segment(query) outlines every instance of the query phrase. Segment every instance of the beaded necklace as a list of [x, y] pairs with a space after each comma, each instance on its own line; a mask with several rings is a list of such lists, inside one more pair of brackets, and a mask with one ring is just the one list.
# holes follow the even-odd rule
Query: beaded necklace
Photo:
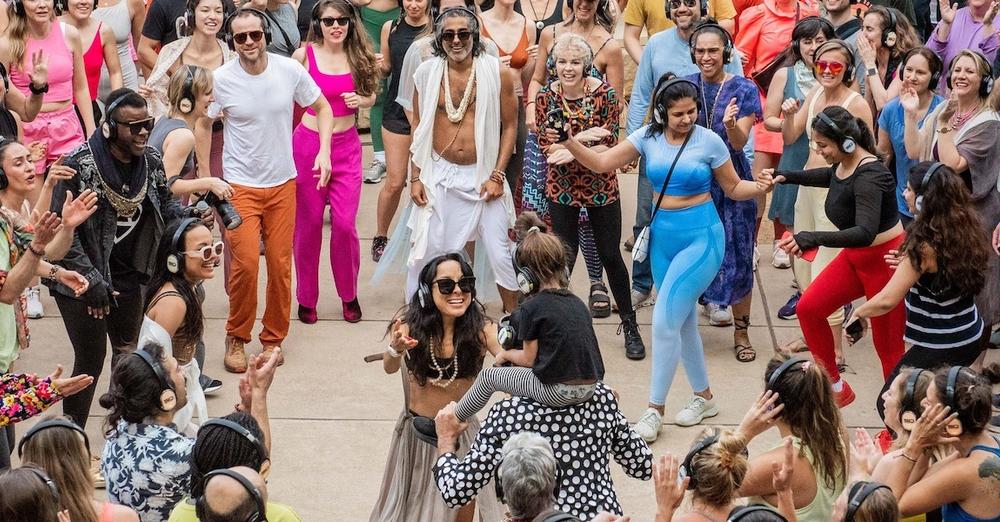
[[585, 124], [589, 122], [594, 110], [593, 103], [591, 95], [589, 78], [584, 77], [584, 90], [583, 97], [579, 99], [581, 104], [580, 108], [576, 110], [571, 109], [564, 94], [562, 83], [560, 80], [558, 92], [563, 108], [564, 114], [568, 120], [578, 120]]
[[956, 113], [952, 118], [952, 127], [957, 130], [961, 128], [966, 123], [981, 109], [981, 104], [977, 104], [969, 110], [964, 113]]
[[473, 89], [476, 82], [476, 71], [475, 62], [476, 58], [473, 58], [471, 72], [458, 108], [455, 107], [451, 94], [449, 74], [450, 70], [447, 60], [445, 64], [444, 80], [445, 102], [445, 107], [448, 119], [453, 123], [461, 122], [464, 117], [472, 98]]
[[[429, 351], [431, 366], [438, 374], [438, 378], [430, 379], [430, 384], [442, 388], [446, 388], [452, 384], [456, 378], [458, 373], [458, 359], [457, 346], [454, 352], [451, 362], [442, 368], [436, 356], [437, 344], [433, 338], [429, 342]], [[449, 379], [443, 384], [440, 382], [444, 379], [445, 373], [450, 367], [452, 371]]]

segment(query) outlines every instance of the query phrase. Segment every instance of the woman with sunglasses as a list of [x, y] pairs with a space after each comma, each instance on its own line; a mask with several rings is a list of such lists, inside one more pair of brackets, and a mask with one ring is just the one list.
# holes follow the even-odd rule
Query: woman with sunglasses
[[[798, 318], [806, 344], [830, 375], [839, 407], [846, 407], [856, 398], [853, 390], [841, 377], [836, 358], [833, 332], [828, 322], [830, 314], [862, 296], [871, 299], [889, 282], [893, 272], [883, 261], [884, 256], [901, 245], [905, 237], [895, 204], [895, 179], [875, 153], [875, 145], [871, 131], [864, 121], [843, 108], [834, 106], [825, 108], [810, 124], [817, 152], [832, 166], [798, 171], [763, 171], [760, 176], [778, 183], [793, 183], [805, 187], [818, 187], [828, 189], [822, 207], [836, 231], [818, 231], [799, 226], [797, 233], [782, 239], [778, 245], [791, 255], [807, 258], [821, 246], [843, 249], [805, 290], [798, 304]], [[898, 303], [873, 321], [873, 341], [886, 379], [903, 356], [905, 311]]]
[[[996, 223], [1000, 222], [1000, 192], [998, 186], [1000, 170], [1000, 117], [997, 113], [1000, 102], [1000, 90], [993, 92], [992, 67], [983, 55], [975, 51], [963, 50], [950, 63], [946, 83], [950, 85], [950, 98], [929, 114], [922, 129], [918, 124], [918, 99], [911, 95], [901, 96], [901, 103], [906, 111], [905, 146], [909, 157], [941, 162], [960, 175], [971, 192], [971, 204], [980, 217], [980, 233], [989, 241]], [[988, 327], [1000, 322], [1000, 257], [990, 256], [985, 268], [986, 283], [976, 299], [977, 306]], [[989, 331], [987, 327], [983, 341], [988, 341]]]
[[200, 424], [208, 420], [207, 406], [200, 378], [205, 354], [196, 350], [204, 331], [204, 315], [202, 311], [202, 300], [197, 295], [196, 286], [214, 277], [215, 268], [219, 265], [224, 248], [223, 243], [214, 239], [210, 230], [194, 218], [187, 218], [174, 223], [167, 227], [157, 249], [155, 269], [147, 287], [143, 318], [137, 345], [143, 346], [151, 342], [165, 347], [181, 367], [187, 382], [187, 405], [175, 414], [174, 419], [178, 432], [193, 436], [198, 427], [191, 422], [196, 413]]
[[362, 313], [357, 293], [360, 262], [360, 245], [356, 223], [361, 194], [362, 149], [355, 123], [355, 115], [359, 109], [372, 107], [379, 84], [378, 64], [370, 42], [363, 31], [357, 9], [347, 0], [320, 0], [313, 8], [309, 42], [291, 56], [307, 69], [332, 107], [334, 119], [332, 140], [330, 145], [332, 170], [329, 184], [317, 187], [313, 166], [314, 158], [320, 149], [317, 118], [308, 108], [292, 135], [293, 153], [297, 172], [296, 185], [296, 219], [293, 246], [299, 319], [308, 325], [317, 322], [317, 304], [319, 297], [319, 261], [324, 224], [323, 213], [328, 203], [330, 210], [330, 264], [346, 322], [360, 322]]
[[[486, 352], [497, 355], [502, 350], [497, 341], [497, 326], [486, 318], [483, 307], [476, 299], [474, 270], [460, 253], [450, 253], [433, 258], [421, 271], [418, 290], [387, 328], [391, 343], [382, 358], [384, 371], [388, 374], [404, 371], [404, 407], [394, 429], [378, 500], [369, 518], [370, 522], [392, 522], [406, 520], [430, 520], [446, 522], [471, 521], [478, 506], [480, 522], [498, 522], [504, 519], [492, 488], [485, 488], [476, 500], [459, 509], [451, 509], [445, 503], [434, 481], [432, 469], [438, 457], [436, 445], [421, 438], [414, 426], [414, 417], [424, 417], [425, 423], [432, 423], [438, 412], [452, 401], [459, 401], [471, 387], [482, 369]], [[459, 439], [459, 455], [465, 455], [479, 430], [479, 420], [473, 415], [469, 420], [469, 428]]]
[[920, 45], [916, 31], [903, 14], [894, 8], [874, 4], [865, 14], [863, 20], [863, 33], [856, 43], [864, 68], [864, 92], [875, 113], [881, 111], [888, 101], [898, 95], [902, 83], [900, 69], [904, 57], [913, 49]]
[[[780, 126], [785, 144], [795, 143], [804, 133], [809, 142], [809, 153], [805, 163], [801, 168], [806, 169], [830, 166], [828, 162], [817, 150], [812, 123], [818, 113], [829, 107], [839, 106], [858, 116], [868, 128], [872, 128], [872, 115], [869, 105], [852, 87], [856, 62], [853, 47], [841, 40], [826, 41], [814, 51], [812, 76], [816, 79], [816, 84], [803, 101], [793, 98], [785, 99], [780, 106], [784, 118]], [[799, 186], [794, 207], [794, 217], [795, 229], [828, 232], [838, 230], [825, 214], [824, 205], [829, 189], [823, 187]], [[840, 249], [821, 246], [813, 262], [793, 258], [792, 262], [795, 279], [800, 290], [782, 308], [779, 317], [794, 320], [797, 315], [797, 304], [802, 294], [838, 253]], [[841, 344], [841, 329], [844, 319], [844, 311], [838, 308], [827, 320], [834, 333], [834, 346], [838, 365], [843, 364], [844, 360]]]

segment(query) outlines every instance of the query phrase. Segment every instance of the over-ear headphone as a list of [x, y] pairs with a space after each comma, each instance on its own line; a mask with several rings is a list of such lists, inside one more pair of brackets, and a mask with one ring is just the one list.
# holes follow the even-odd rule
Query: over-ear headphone
[[172, 236], [170, 243], [169, 253], [166, 258], [166, 268], [169, 273], [176, 274], [182, 270], [184, 256], [180, 250], [180, 241], [187, 228], [201, 220], [194, 218], [184, 218], [180, 223], [177, 229]]
[[[480, 47], [481, 29], [481, 25], [480, 20], [476, 12], [469, 8], [464, 6], [452, 7], [442, 10], [437, 16], [434, 21], [433, 27], [438, 27], [443, 21], [446, 15], [453, 12], [460, 11], [467, 13], [470, 17], [469, 19], [471, 24], [469, 28], [472, 38], [473, 49]], [[438, 40], [437, 44], [443, 48], [442, 42]]]
[[849, 499], [844, 518], [844, 522], [853, 522], [855, 516], [858, 510], [867, 498], [873, 493], [879, 489], [889, 489], [889, 487], [882, 483], [871, 481], [859, 481], [850, 489]]
[[262, 461], [269, 459], [269, 454], [263, 442], [245, 427], [228, 419], [220, 418], [208, 420], [200, 426], [199, 432], [209, 426], [218, 426], [226, 428], [237, 433], [250, 442], [255, 448]]
[[840, 151], [847, 154], [853, 153], [857, 149], [857, 144], [854, 138], [844, 132], [828, 115], [821, 111], [816, 116], [821, 122], [828, 126], [833, 133]]
[[63, 418], [49, 418], [41, 421], [28, 430], [18, 444], [18, 458], [22, 457], [23, 449], [26, 443], [35, 435], [41, 431], [52, 428], [63, 428], [73, 430], [82, 436], [84, 440], [84, 446], [87, 448], [88, 456], [90, 455], [89, 439], [85, 431], [74, 422]]
[[113, 140], [117, 139], [118, 131], [117, 126], [118, 122], [114, 118], [114, 113], [124, 101], [127, 95], [123, 94], [111, 102], [107, 107], [102, 125], [102, 134], [105, 139]]
[[[799, 20], [795, 25], [792, 32], [794, 34], [801, 24], [815, 21], [827, 26], [830, 34], [835, 34], [835, 28], [831, 22], [825, 18], [818, 16], [808, 16]], [[795, 55], [801, 57], [800, 41], [793, 39], [791, 44]]]
[[228, 45], [231, 50], [235, 50], [235, 44], [233, 37], [231, 26], [234, 20], [241, 15], [249, 13], [259, 18], [261, 22], [265, 40], [265, 46], [269, 46], [272, 39], [270, 23], [267, 15], [262, 11], [258, 9], [250, 7], [240, 7], [228, 15], [223, 22], [223, 36]]
[[172, 385], [169, 381], [160, 361], [156, 360], [150, 353], [141, 348], [135, 350], [133, 353], [146, 363], [152, 370], [156, 376], [160, 386], [159, 408], [166, 412], [171, 411], [175, 408], [177, 401], [177, 397]]
[[189, 114], [194, 110], [195, 98], [193, 91], [194, 73], [194, 66], [190, 65], [185, 65], [184, 67], [186, 75], [182, 89], [181, 98], [178, 103], [178, 109], [183, 114]]
[[[661, 84], [654, 89], [652, 100], [653, 104], [652, 116], [654, 121], [658, 124], [665, 125], [668, 120], [667, 113], [667, 109], [665, 105], [660, 103], [659, 98], [665, 91], [671, 87], [682, 83], [686, 83], [696, 90], [698, 89], [697, 85], [692, 81], [685, 78], [675, 77], [665, 81], [661, 80]], [[699, 111], [701, 111], [701, 103], [699, 97], [694, 96]]]
[[[427, 263], [421, 271], [418, 279], [417, 298], [421, 308], [426, 308], [433, 305], [432, 288], [433, 281], [427, 283], [426, 281], [433, 279], [435, 272], [440, 264], [445, 261], [458, 261], [462, 267], [462, 273], [472, 272], [472, 267], [460, 250], [451, 253], [460, 259], [449, 258], [444, 259], [437, 263]], [[474, 302], [476, 298], [476, 290], [474, 286], [471, 297]]]
[[903, 396], [900, 402], [900, 421], [904, 431], [911, 432], [918, 418], [917, 409], [919, 405], [915, 399], [916, 388], [920, 378], [928, 370], [918, 369], [912, 370], [905, 383]]
[[[0, 163], [0, 190], [5, 190], [9, 185], [9, 180], [3, 168], [2, 160]], [[16, 140], [7, 138], [0, 138], [0, 156], [3, 156], [3, 151], [8, 147], [16, 143], [20, 143]]]
[[[994, 82], [992, 67], [991, 63], [979, 52], [966, 49], [962, 51], [950, 60], [947, 71], [946, 84], [949, 90], [953, 89], [952, 82], [952, 70], [955, 63], [958, 59], [963, 57], [972, 56], [981, 72], [981, 80], [979, 88], [979, 94], [980, 98], [986, 98], [992, 90]], [[985, 68], [985, 72], [981, 71]]]
[[45, 484], [56, 506], [61, 506], [61, 499], [58, 488], [54, 481], [49, 477], [45, 471], [37, 467], [28, 465], [30, 466], [23, 466], [23, 468], [31, 472], [41, 481]]
[[924, 198], [924, 194], [929, 183], [933, 176], [937, 171], [946, 165], [940, 162], [935, 162], [930, 166], [925, 174], [924, 174], [917, 192], [917, 196], [915, 200], [915, 207], [918, 211], [922, 210], [922, 205]]
[[[958, 413], [958, 407], [956, 394], [957, 380], [963, 368], [962, 366], [952, 366], [949, 371], [946, 383], [946, 405], [951, 409], [951, 413]], [[964, 428], [959, 418], [957, 417], [948, 423], [945, 429], [947, 434], [952, 437], [958, 437], [964, 432]]]
[[719, 34], [723, 36], [723, 63], [728, 64], [731, 62], [733, 50], [732, 36], [726, 29], [714, 21], [709, 20], [698, 24], [690, 36], [688, 42], [692, 63], [697, 63], [695, 52], [695, 44], [697, 40], [697, 36], [703, 31], [709, 29], [714, 29]]
[[753, 513], [768, 512], [772, 513], [782, 520], [788, 520], [772, 507], [760, 504], [754, 504], [743, 507], [736, 507], [727, 519], [727, 522], [739, 522]]
[[216, 476], [226, 476], [235, 480], [241, 484], [254, 501], [256, 509], [246, 518], [244, 522], [266, 522], [266, 505], [261, 492], [251, 481], [241, 474], [235, 471], [226, 468], [215, 470], [207, 474], [204, 479], [205, 486], [201, 495], [196, 500], [196, 516], [201, 520], [206, 519], [207, 509], [207, 504], [205, 492], [209, 481]]
[[914, 55], [918, 55], [922, 56], [927, 60], [931, 75], [928, 84], [928, 90], [932, 91], [936, 89], [943, 73], [943, 64], [941, 58], [935, 52], [921, 53], [922, 47], [916, 47], [906, 52], [903, 57], [900, 63], [901, 67], [905, 70], [905, 66]]
[[[539, 278], [529, 267], [523, 266], [518, 262], [518, 255], [521, 242], [518, 243], [512, 255], [512, 261], [519, 289], [524, 295], [530, 295], [540, 290], [541, 282]], [[532, 227], [527, 231], [526, 235], [539, 232], [539, 227]]]
[[[854, 51], [847, 43], [839, 39], [832, 39], [825, 42], [816, 48], [813, 54], [813, 64], [823, 54], [835, 47], [840, 49], [846, 57], [847, 63], [843, 73], [842, 82], [846, 85], [850, 85], [854, 79], [855, 69], [856, 65]], [[813, 72], [813, 76], [816, 77], [815, 66]]]
[[885, 24], [881, 33], [881, 43], [883, 47], [890, 49], [894, 48], [898, 42], [898, 37], [897, 33], [898, 21], [896, 16], [892, 8], [880, 6], [875, 6], [870, 11], [881, 15]]
[[24, 8], [23, 0], [11, 0], [15, 8], [15, 12], [19, 17], [24, 18], [26, 17], [25, 6]]
[[781, 378], [783, 374], [793, 366], [802, 363], [808, 362], [808, 360], [800, 357], [792, 357], [785, 361], [772, 373], [767, 382], [766, 390], [774, 391], [776, 385]]
[[[312, 9], [311, 14], [312, 32], [315, 37], [322, 39], [321, 12], [323, 8], [331, 6], [331, 3], [324, 0], [320, 0], [315, 3]], [[353, 4], [349, 1], [345, 1], [342, 3], [348, 7], [346, 7], [348, 11], [345, 15], [351, 18], [352, 22], [356, 18]], [[349, 35], [354, 29], [351, 23], [347, 29]]]
[[691, 468], [693, 459], [699, 454], [719, 440], [719, 434], [715, 433], [702, 440], [689, 451], [679, 469], [682, 480], [685, 476], [690, 479], [686, 490], [694, 490], [697, 483], [697, 478], [692, 472]]

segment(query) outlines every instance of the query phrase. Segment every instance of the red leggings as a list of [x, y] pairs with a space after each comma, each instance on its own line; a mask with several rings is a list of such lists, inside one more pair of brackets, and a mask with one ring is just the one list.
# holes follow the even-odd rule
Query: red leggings
[[[887, 284], [893, 273], [883, 258], [887, 251], [898, 248], [904, 242], [905, 234], [901, 234], [895, 238], [882, 244], [860, 248], [844, 248], [816, 278], [803, 294], [797, 306], [797, 315], [806, 344], [817, 360], [827, 371], [834, 383], [840, 379], [835, 355], [833, 334], [827, 319], [835, 310], [860, 297], [872, 298]], [[901, 302], [892, 310], [882, 316], [871, 318], [873, 342], [882, 366], [884, 378], [889, 375], [904, 353], [905, 307]]]

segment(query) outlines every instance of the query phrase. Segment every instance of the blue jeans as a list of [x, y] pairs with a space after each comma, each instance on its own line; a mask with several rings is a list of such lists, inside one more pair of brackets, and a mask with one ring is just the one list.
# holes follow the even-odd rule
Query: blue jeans
[[[644, 227], [649, 226], [653, 204], [653, 188], [650, 180], [646, 175], [645, 159], [640, 158], [637, 186], [637, 206], [633, 231], [633, 237], [637, 238]], [[650, 255], [645, 260], [641, 262], [633, 261], [632, 274], [632, 290], [649, 295], [653, 285], [653, 279], [650, 264]]]

